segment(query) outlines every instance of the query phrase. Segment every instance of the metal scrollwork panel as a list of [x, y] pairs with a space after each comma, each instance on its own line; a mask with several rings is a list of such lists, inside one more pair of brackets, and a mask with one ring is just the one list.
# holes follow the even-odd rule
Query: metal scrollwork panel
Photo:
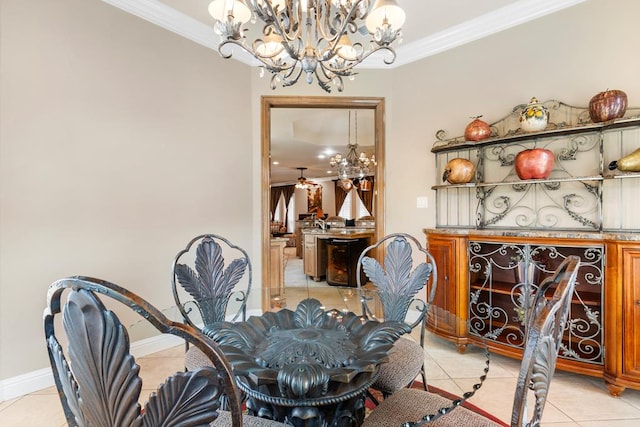
[[[480, 156], [482, 160], [484, 182], [497, 184], [478, 186], [476, 193], [477, 200], [476, 225], [480, 228], [505, 227], [514, 227], [530, 229], [572, 229], [579, 228], [598, 230], [602, 228], [602, 196], [601, 181], [590, 177], [599, 176], [603, 170], [599, 157], [600, 136], [596, 131], [584, 134], [489, 146], [482, 149]], [[555, 164], [550, 176], [544, 180], [532, 180], [520, 182], [514, 166], [517, 154], [530, 148], [544, 148], [553, 151], [555, 158]]]
[[530, 305], [541, 281], [552, 274], [557, 266], [569, 255], [578, 255], [581, 259], [579, 274], [560, 351], [560, 357], [598, 364], [603, 364], [602, 301], [604, 251], [602, 247], [575, 247], [522, 245], [479, 242], [471, 241], [469, 245], [470, 292], [469, 311], [469, 330], [471, 335], [489, 338], [504, 345], [522, 348], [524, 341], [526, 319]]
[[601, 229], [600, 208], [600, 188], [596, 182], [581, 181], [581, 182], [515, 184], [510, 187], [482, 187], [478, 193], [479, 205], [477, 218], [479, 228], [485, 228], [511, 226], [529, 229], [578, 229], [597, 230]]

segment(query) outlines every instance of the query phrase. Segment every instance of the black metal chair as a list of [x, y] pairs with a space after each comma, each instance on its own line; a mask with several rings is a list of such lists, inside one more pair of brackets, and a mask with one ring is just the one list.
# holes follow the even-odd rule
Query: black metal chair
[[[382, 365], [379, 376], [372, 388], [381, 391], [384, 397], [412, 384], [417, 376], [421, 374], [424, 388], [427, 391], [427, 382], [424, 364], [424, 339], [426, 315], [435, 294], [437, 279], [437, 268], [433, 257], [413, 236], [403, 233], [389, 234], [369, 247], [365, 248], [358, 259], [356, 277], [358, 290], [362, 289], [362, 270], [375, 287], [381, 303], [384, 319], [408, 323], [413, 328], [420, 326], [420, 338], [419, 342], [409, 338], [402, 338], [397, 340], [390, 355], [389, 362]], [[414, 249], [426, 256], [426, 262], [421, 263], [411, 272], [413, 261], [412, 256]], [[383, 246], [385, 251], [384, 266], [369, 255]], [[426, 301], [417, 295], [426, 285], [431, 276], [433, 280]], [[366, 315], [373, 316], [372, 308], [364, 296], [362, 305]], [[409, 321], [406, 315], [410, 312], [417, 316]]]
[[[109, 282], [87, 277], [69, 277], [55, 282], [50, 286], [44, 316], [45, 336], [54, 377], [68, 425], [73, 426], [82, 425], [107, 426], [142, 425], [153, 426], [168, 425], [195, 426], [207, 424], [225, 426], [279, 426], [283, 424], [244, 415], [230, 364], [216, 343], [191, 326], [169, 320], [158, 310], [136, 294]], [[152, 393], [143, 411], [138, 403], [143, 381], [138, 375], [140, 369], [130, 351], [129, 334], [113, 311], [107, 310], [101, 300], [105, 297], [115, 300], [130, 308], [149, 322], [160, 332], [181, 337], [208, 357], [211, 366], [189, 372], [178, 372], [171, 376]], [[56, 332], [56, 315], [60, 314], [68, 345], [66, 352], [59, 342]], [[220, 400], [224, 396], [228, 408], [226, 412], [219, 409]]]
[[[246, 306], [252, 286], [252, 269], [249, 257], [245, 250], [235, 245], [225, 238], [214, 234], [204, 234], [194, 238], [176, 255], [172, 267], [172, 290], [175, 302], [182, 315], [185, 323], [200, 329], [206, 334], [211, 326], [224, 321], [246, 320]], [[209, 364], [207, 357], [197, 348], [190, 348], [186, 342], [185, 365], [188, 370], [196, 369]], [[225, 268], [225, 259], [232, 259]]]
[[[555, 370], [557, 357], [560, 349], [576, 284], [580, 260], [578, 256], [568, 256], [556, 271], [554, 276], [543, 281], [536, 293], [527, 321], [526, 338], [522, 364], [517, 383], [513, 407], [511, 425], [515, 427], [528, 426], [536, 426], [540, 424], [550, 384]], [[528, 413], [528, 396], [533, 396], [533, 410], [530, 417]]]
[[[526, 324], [525, 345], [521, 367], [515, 391], [511, 423], [512, 427], [539, 426], [541, 419], [567, 320], [569, 308], [576, 284], [580, 260], [575, 256], [570, 256], [561, 263], [552, 276], [541, 283], [529, 310]], [[487, 369], [479, 384], [475, 385], [472, 392], [465, 393], [462, 398], [452, 402], [437, 394], [414, 389], [401, 389], [378, 405], [365, 420], [363, 427], [373, 427], [395, 425], [406, 427], [416, 427], [428, 424], [441, 427], [480, 426], [491, 427], [497, 425], [490, 420], [465, 408], [459, 406], [476, 392], [486, 377]], [[534, 395], [529, 401], [534, 403], [532, 414], [528, 415], [528, 395]]]

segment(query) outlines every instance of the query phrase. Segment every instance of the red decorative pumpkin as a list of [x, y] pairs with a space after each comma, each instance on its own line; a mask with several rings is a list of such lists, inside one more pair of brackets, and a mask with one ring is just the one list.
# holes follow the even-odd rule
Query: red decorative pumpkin
[[519, 178], [523, 180], [532, 179], [544, 179], [548, 178], [553, 168], [555, 161], [554, 153], [550, 149], [534, 148], [523, 150], [517, 154], [515, 160], [515, 171]]
[[627, 105], [627, 97], [626, 93], [620, 90], [608, 90], [599, 93], [592, 97], [589, 103], [589, 113], [592, 121], [595, 123], [607, 121], [623, 117], [626, 111]]
[[466, 126], [464, 134], [465, 140], [470, 141], [479, 141], [487, 138], [491, 136], [491, 130], [489, 124], [479, 119], [483, 116], [476, 116], [473, 121]]

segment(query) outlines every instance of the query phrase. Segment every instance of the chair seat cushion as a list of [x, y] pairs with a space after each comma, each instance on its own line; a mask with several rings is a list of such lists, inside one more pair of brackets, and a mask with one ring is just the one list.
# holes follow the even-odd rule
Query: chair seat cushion
[[424, 362], [424, 349], [417, 342], [410, 338], [402, 337], [395, 342], [389, 356], [389, 361], [380, 366], [380, 374], [376, 381], [372, 387], [385, 393], [392, 393], [410, 384], [420, 372]]
[[[275, 421], [269, 420], [262, 418], [251, 416], [245, 414], [243, 417], [243, 426], [252, 427], [276, 427], [285, 426], [285, 424]], [[221, 410], [218, 410], [219, 416], [214, 422], [209, 425], [212, 427], [226, 427], [231, 426], [231, 417], [229, 412]]]
[[[365, 419], [362, 427], [378, 427], [399, 426], [406, 422], [417, 422], [424, 416], [435, 413], [441, 408], [451, 406], [452, 401], [439, 395], [421, 390], [404, 388], [396, 392], [380, 403]], [[448, 414], [441, 417], [428, 425], [435, 427], [495, 427], [499, 425], [481, 415], [462, 407], [457, 407]]]
[[198, 348], [194, 346], [190, 346], [185, 355], [185, 368], [189, 371], [196, 370], [205, 367], [211, 367], [214, 365], [207, 356]]

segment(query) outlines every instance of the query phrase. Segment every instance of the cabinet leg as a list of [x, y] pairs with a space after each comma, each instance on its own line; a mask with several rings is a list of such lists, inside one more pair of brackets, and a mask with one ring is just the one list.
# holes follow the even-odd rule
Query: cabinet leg
[[458, 353], [463, 354], [465, 354], [467, 349], [467, 344], [456, 344]]
[[605, 384], [611, 396], [616, 397], [620, 397], [620, 396], [625, 389], [625, 387], [614, 384], [608, 381], [605, 381]]

